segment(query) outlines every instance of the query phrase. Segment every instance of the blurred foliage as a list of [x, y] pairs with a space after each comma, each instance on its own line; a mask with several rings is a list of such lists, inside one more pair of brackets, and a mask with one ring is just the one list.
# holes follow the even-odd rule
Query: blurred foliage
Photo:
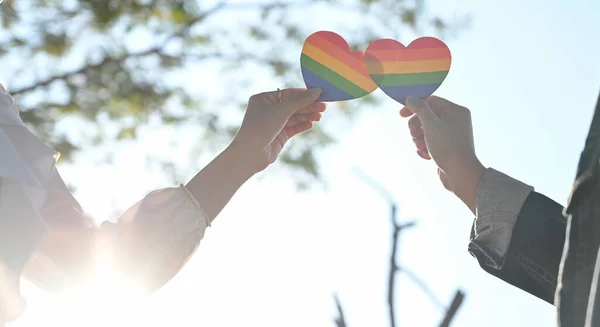
[[[449, 21], [430, 14], [422, 0], [352, 0], [236, 2], [224, 1], [211, 4], [192, 0], [5, 0], [0, 7], [0, 64], [0, 76], [2, 81], [17, 99], [22, 112], [22, 118], [62, 154], [62, 160], [72, 160], [89, 149], [105, 144], [116, 144], [137, 138], [139, 128], [158, 120], [158, 126], [169, 127], [194, 126], [203, 136], [197, 139], [195, 155], [224, 145], [234, 132], [239, 120], [223, 119], [229, 114], [242, 115], [246, 98], [254, 91], [253, 73], [239, 74], [250, 66], [261, 68], [265, 78], [273, 78], [272, 86], [303, 86], [299, 70], [299, 54], [304, 39], [315, 31], [305, 22], [318, 18], [314, 13], [321, 13], [355, 49], [364, 49], [372, 40], [382, 37], [400, 38], [405, 31], [439, 36], [459, 30], [464, 19]], [[315, 152], [335, 141], [335, 137], [323, 127], [306, 134], [288, 146], [281, 161], [285, 167], [295, 171], [299, 185], [305, 185], [320, 174]], [[216, 97], [194, 89], [192, 81], [180, 81], [176, 78], [166, 78], [184, 72], [192, 67], [218, 68], [223, 79], [215, 82], [236, 90], [234, 95], [225, 96], [215, 111]], [[356, 106], [377, 100], [374, 96], [360, 101], [338, 104], [339, 114], [333, 121], [350, 117]], [[76, 121], [84, 130], [73, 138], [56, 127], [65, 120]], [[190, 163], [175, 163], [159, 159], [166, 172]], [[108, 127], [115, 129], [114, 133], [101, 132]], [[106, 158], [110, 157], [112, 150], [106, 150]]]

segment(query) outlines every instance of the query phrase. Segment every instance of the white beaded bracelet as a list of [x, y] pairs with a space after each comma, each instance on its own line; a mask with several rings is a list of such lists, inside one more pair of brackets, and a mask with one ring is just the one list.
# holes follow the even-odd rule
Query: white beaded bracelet
[[198, 209], [205, 220], [207, 227], [210, 227], [211, 225], [210, 221], [208, 216], [198, 201], [188, 189], [182, 184], [180, 184], [180, 188], [183, 190], [187, 197], [195, 206]]

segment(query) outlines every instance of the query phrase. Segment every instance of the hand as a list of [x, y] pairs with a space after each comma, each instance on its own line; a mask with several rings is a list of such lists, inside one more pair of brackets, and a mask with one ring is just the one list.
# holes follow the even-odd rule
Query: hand
[[433, 159], [438, 167], [438, 174], [444, 187], [453, 192], [467, 204], [471, 210], [475, 212], [477, 185], [479, 180], [485, 171], [485, 167], [481, 163], [475, 153], [473, 134], [470, 111], [466, 108], [439, 97], [430, 97], [427, 101], [416, 98], [407, 98], [407, 106], [400, 111], [401, 117], [409, 117], [415, 114], [408, 122], [409, 128], [417, 149], [417, 154], [425, 160]]
[[232, 143], [232, 147], [238, 148], [246, 154], [248, 158], [252, 158], [249, 162], [254, 165], [254, 172], [262, 171], [274, 162], [288, 140], [295, 136], [312, 128], [314, 123], [320, 120], [322, 113], [326, 108], [326, 104], [315, 102], [321, 91], [317, 89], [287, 89], [281, 91], [282, 102], [278, 103], [278, 92], [269, 92], [253, 95], [249, 100], [246, 113], [240, 128]]

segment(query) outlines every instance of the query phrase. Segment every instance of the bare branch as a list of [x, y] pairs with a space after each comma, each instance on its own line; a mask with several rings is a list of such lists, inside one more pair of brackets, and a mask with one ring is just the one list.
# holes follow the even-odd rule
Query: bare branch
[[394, 301], [396, 273], [401, 270], [397, 263], [396, 256], [398, 246], [398, 242], [399, 236], [401, 231], [407, 228], [413, 227], [417, 222], [412, 221], [399, 225], [396, 220], [397, 207], [395, 204], [391, 204], [390, 220], [393, 227], [392, 244], [392, 249], [390, 259], [390, 265], [388, 285], [388, 303], [390, 323], [390, 327], [396, 327], [395, 305]]
[[351, 169], [355, 175], [361, 179], [367, 184], [370, 186], [384, 198], [389, 202], [392, 203], [394, 202], [394, 199], [390, 192], [388, 191], [384, 188], [372, 178], [359, 168], [357, 167], [352, 167]]
[[404, 267], [401, 268], [402, 273], [406, 275], [411, 281], [421, 289], [430, 300], [437, 307], [441, 310], [445, 310], [446, 306], [442, 302], [442, 301], [438, 299], [434, 292], [428, 287], [426, 283], [422, 280], [414, 273], [408, 269]]
[[[396, 325], [395, 309], [394, 300], [394, 295], [396, 274], [398, 267], [396, 261], [397, 244], [399, 235], [400, 229], [397, 225], [394, 225], [393, 237], [392, 248], [392, 252], [390, 258], [388, 284], [388, 307], [389, 311], [390, 327], [395, 327]], [[392, 207], [392, 215], [395, 215], [396, 208], [394, 204]]]
[[336, 326], [339, 327], [347, 327], [344, 316], [342, 308], [338, 297], [337, 294], [334, 293], [334, 300], [336, 304], [338, 311], [339, 316], [335, 319]]
[[208, 17], [212, 16], [221, 11], [226, 10], [245, 10], [250, 9], [254, 10], [258, 9], [277, 8], [282, 8], [306, 6], [319, 2], [319, 0], [310, 0], [305, 2], [285, 3], [277, 1], [267, 2], [248, 2], [231, 4], [226, 1], [222, 1], [207, 11], [183, 24], [179, 30], [167, 37], [163, 43], [163, 47], [174, 38], [183, 36], [187, 32], [197, 23], [205, 21]]
[[411, 221], [401, 224], [398, 223], [396, 219], [397, 213], [397, 206], [390, 192], [389, 192], [373, 179], [370, 177], [357, 167], [352, 167], [353, 172], [366, 183], [378, 192], [383, 197], [388, 200], [390, 207], [390, 222], [393, 228], [392, 239], [392, 248], [390, 258], [388, 282], [388, 306], [390, 323], [390, 327], [396, 327], [395, 304], [394, 300], [395, 290], [396, 274], [400, 269], [396, 260], [399, 235], [401, 231], [407, 228], [413, 227], [416, 223], [415, 221]]
[[455, 294], [455, 296], [450, 306], [447, 310], [444, 318], [442, 322], [439, 326], [440, 327], [449, 327], [455, 315], [462, 304], [464, 299], [465, 295], [461, 290], [457, 290]]
[[59, 80], [63, 80], [67, 79], [72, 76], [80, 74], [85, 73], [91, 70], [97, 69], [109, 63], [119, 63], [131, 58], [141, 57], [157, 53], [161, 50], [157, 48], [151, 48], [143, 51], [132, 53], [127, 54], [116, 58], [106, 57], [101, 61], [99, 63], [86, 65], [74, 71], [69, 72], [54, 76], [42, 81], [37, 82], [29, 86], [18, 89], [12, 90], [9, 92], [13, 95], [17, 95], [25, 93], [30, 92], [40, 87], [48, 86], [54, 82]]

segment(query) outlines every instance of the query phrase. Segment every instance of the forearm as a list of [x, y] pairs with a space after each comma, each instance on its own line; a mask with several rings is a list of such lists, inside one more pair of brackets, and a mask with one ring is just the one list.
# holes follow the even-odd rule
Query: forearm
[[[561, 257], [565, 239], [566, 221], [562, 214], [562, 206], [541, 194], [531, 191], [517, 216], [514, 226], [509, 224], [498, 230], [498, 226], [489, 228], [490, 233], [496, 228], [498, 238], [493, 243], [489, 233], [486, 241], [478, 240], [473, 229], [472, 234], [472, 240], [469, 246], [469, 250], [478, 260], [482, 268], [489, 273], [551, 304], [554, 302], [554, 293], [556, 288]], [[499, 245], [502, 249], [502, 235], [508, 236], [509, 247], [506, 252], [501, 253], [501, 258], [497, 257]]]
[[25, 308], [25, 304], [19, 293], [19, 283], [21, 275], [32, 255], [47, 232], [47, 225], [39, 216], [29, 201], [27, 195], [21, 187], [13, 184], [9, 185], [8, 181], [0, 178], [0, 327], [6, 321], [10, 321], [20, 316]]
[[230, 200], [237, 191], [255, 172], [252, 163], [253, 158], [243, 151], [243, 149], [234, 146], [230, 146], [220, 154], [196, 175], [192, 179], [186, 186], [186, 187], [198, 201], [205, 212], [208, 216], [209, 222], [212, 222]]
[[29, 201], [27, 195], [21, 187], [16, 185], [9, 186], [7, 181], [0, 178], [0, 264], [12, 274], [20, 276], [27, 262], [46, 235], [48, 227], [44, 220], [40, 218], [36, 211]]
[[532, 187], [489, 167], [484, 173], [477, 186], [475, 204], [476, 216], [471, 233], [469, 252], [474, 256], [485, 271], [552, 304], [564, 238], [566, 221], [562, 215], [562, 206], [535, 191]]
[[59, 293], [72, 286], [84, 281], [93, 267], [98, 257], [96, 251], [102, 247], [100, 243], [100, 230], [95, 228], [54, 228], [49, 230], [46, 236], [40, 243], [36, 250], [27, 263], [23, 272], [25, 278], [47, 291]]

